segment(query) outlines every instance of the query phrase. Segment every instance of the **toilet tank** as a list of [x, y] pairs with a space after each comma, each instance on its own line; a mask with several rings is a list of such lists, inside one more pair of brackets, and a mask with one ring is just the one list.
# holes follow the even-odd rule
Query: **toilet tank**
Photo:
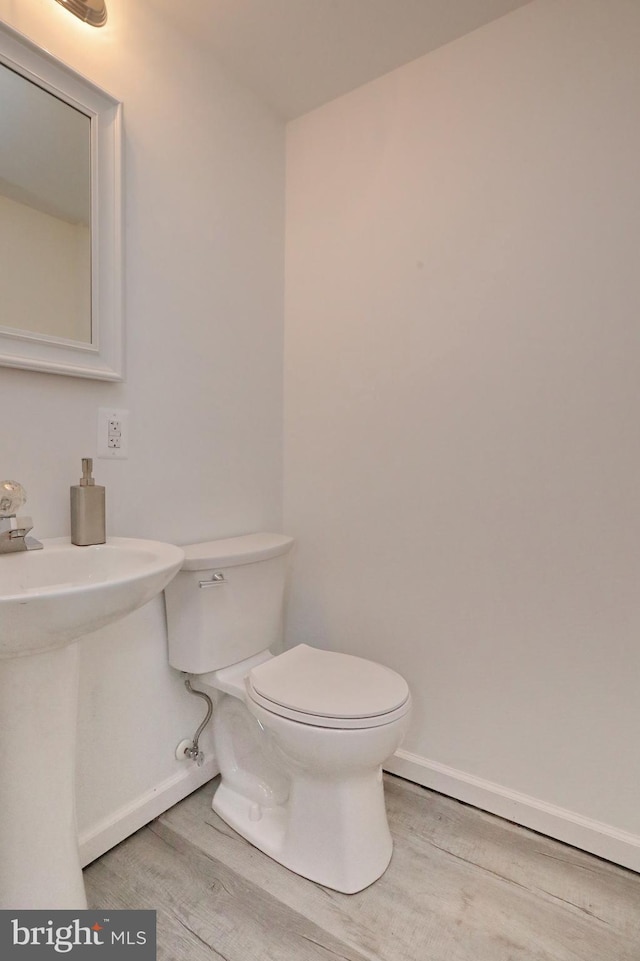
[[282, 639], [283, 600], [288, 555], [294, 540], [283, 534], [259, 533], [184, 546], [185, 558], [181, 569], [165, 590], [169, 646], [169, 661], [172, 667], [184, 672], [196, 674], [205, 673], [229, 666], [265, 650]]

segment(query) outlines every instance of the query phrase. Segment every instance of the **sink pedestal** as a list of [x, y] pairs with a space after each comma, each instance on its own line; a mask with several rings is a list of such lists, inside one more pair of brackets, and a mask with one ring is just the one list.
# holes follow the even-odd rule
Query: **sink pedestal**
[[0, 667], [0, 909], [82, 909], [87, 907], [78, 849], [75, 813], [75, 753], [79, 646], [75, 642], [64, 647], [31, 655], [2, 659]]
[[87, 906], [78, 854], [75, 818], [75, 759], [79, 645], [82, 637], [125, 617], [159, 594], [184, 562], [183, 549], [156, 541], [110, 537], [105, 544], [77, 547], [66, 538], [43, 539], [43, 550], [16, 552], [0, 557], [0, 909], [81, 909]]

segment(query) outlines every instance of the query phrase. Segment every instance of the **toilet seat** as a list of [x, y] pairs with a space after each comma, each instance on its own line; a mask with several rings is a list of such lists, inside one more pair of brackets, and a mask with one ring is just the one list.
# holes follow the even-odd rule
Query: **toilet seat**
[[322, 727], [340, 729], [350, 728], [363, 729], [388, 724], [405, 715], [410, 707], [409, 690], [405, 680], [395, 672], [375, 662], [345, 654], [321, 650], [301, 644], [251, 669], [245, 679], [245, 686], [249, 699], [271, 713], [300, 723]]

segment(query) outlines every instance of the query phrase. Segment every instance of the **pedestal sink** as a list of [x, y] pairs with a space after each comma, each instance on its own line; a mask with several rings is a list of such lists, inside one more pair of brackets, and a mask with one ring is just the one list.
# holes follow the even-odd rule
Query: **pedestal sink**
[[0, 555], [0, 909], [84, 909], [86, 901], [78, 852], [75, 819], [74, 776], [79, 640], [82, 636], [114, 622], [144, 605], [163, 590], [182, 564], [184, 553], [179, 547], [154, 541], [110, 537], [104, 545], [77, 547], [64, 538], [43, 540], [43, 550]]

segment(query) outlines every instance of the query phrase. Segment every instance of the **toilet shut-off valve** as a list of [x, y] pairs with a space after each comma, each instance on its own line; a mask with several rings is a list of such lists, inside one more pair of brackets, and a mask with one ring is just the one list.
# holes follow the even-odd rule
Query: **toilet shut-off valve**
[[197, 766], [201, 767], [205, 759], [204, 752], [194, 745], [193, 741], [184, 738], [178, 745], [175, 752], [177, 760], [190, 760], [195, 761]]
[[209, 721], [213, 712], [213, 704], [211, 699], [206, 693], [196, 690], [192, 686], [189, 678], [185, 678], [185, 686], [190, 693], [205, 700], [207, 704], [207, 711], [205, 717], [199, 726], [194, 736], [192, 741], [186, 739], [180, 742], [176, 749], [176, 758], [179, 760], [190, 760], [195, 761], [198, 767], [202, 766], [205, 759], [204, 753], [199, 747], [199, 738], [206, 725]]

